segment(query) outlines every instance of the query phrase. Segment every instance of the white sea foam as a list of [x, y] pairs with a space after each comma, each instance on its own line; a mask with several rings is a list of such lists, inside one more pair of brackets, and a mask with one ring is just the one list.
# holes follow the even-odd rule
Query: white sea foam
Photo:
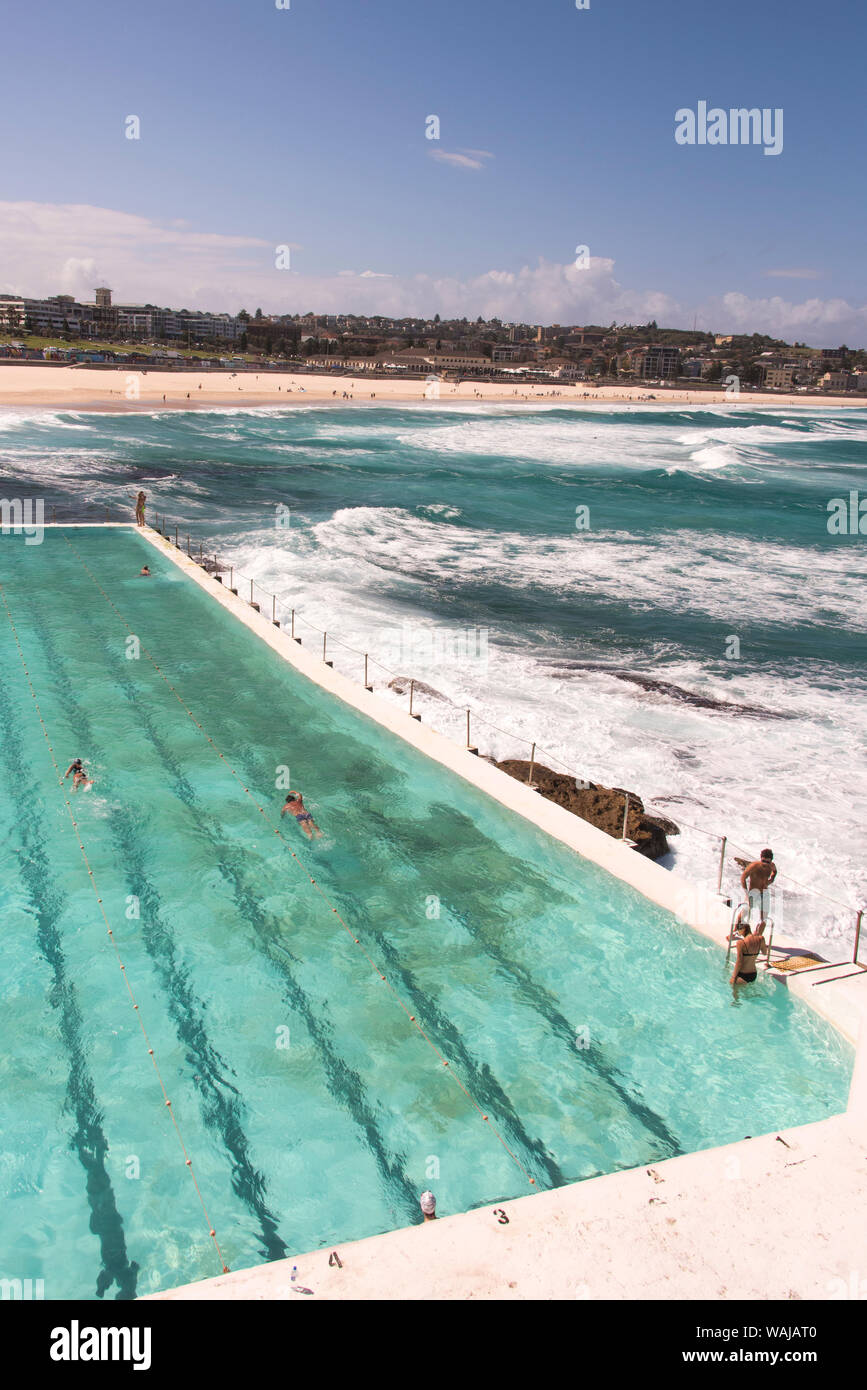
[[[863, 585], [867, 575], [867, 556], [859, 549], [815, 550], [717, 533], [670, 531], [655, 537], [636, 537], [626, 532], [575, 532], [559, 538], [477, 530], [430, 521], [397, 508], [344, 508], [314, 528], [315, 541], [326, 554], [374, 566], [415, 583], [460, 579], [475, 583], [508, 584], [518, 589], [542, 589], [562, 597], [590, 595], [679, 612], [687, 609], [730, 621], [760, 612], [766, 621], [791, 621], [794, 612], [802, 622], [838, 623], [867, 632], [867, 613], [863, 601]], [[808, 590], [801, 582], [805, 572], [811, 574]]]

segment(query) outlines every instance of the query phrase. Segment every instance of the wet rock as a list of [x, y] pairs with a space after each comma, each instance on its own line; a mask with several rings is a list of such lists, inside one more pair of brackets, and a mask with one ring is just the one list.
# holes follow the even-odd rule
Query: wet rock
[[[414, 679], [414, 693], [441, 700], [447, 700], [445, 696], [422, 681]], [[401, 695], [409, 694], [411, 678], [398, 676], [388, 682], [388, 688]]]
[[[630, 796], [625, 837], [634, 841], [638, 852], [652, 859], [659, 859], [670, 851], [667, 835], [679, 834], [679, 827], [666, 817], [646, 813], [641, 798], [633, 792], [620, 788], [610, 788], [590, 782], [577, 782], [572, 776], [554, 771], [536, 762], [533, 767], [533, 783], [541, 795], [579, 816], [618, 840], [622, 837], [625, 796]], [[527, 782], [530, 769], [529, 761], [508, 759], [495, 765], [518, 780]]]

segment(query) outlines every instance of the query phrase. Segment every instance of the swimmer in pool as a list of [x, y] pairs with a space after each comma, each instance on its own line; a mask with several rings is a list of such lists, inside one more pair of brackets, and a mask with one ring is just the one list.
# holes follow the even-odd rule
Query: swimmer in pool
[[288, 812], [292, 814], [308, 838], [313, 839], [315, 835], [321, 837], [322, 833], [310, 814], [304, 807], [300, 792], [289, 790], [286, 800], [281, 810], [281, 817]]
[[739, 984], [754, 982], [757, 978], [758, 958], [763, 952], [767, 955], [767, 946], [763, 934], [765, 927], [764, 921], [760, 921], [754, 930], [747, 921], [739, 925], [740, 938], [737, 942], [735, 966], [729, 983], [734, 987]]
[[78, 790], [80, 788], [87, 789], [93, 785], [92, 780], [88, 778], [81, 759], [77, 757], [70, 765], [65, 775], [65, 779], [69, 778], [70, 774], [73, 774], [73, 791]]
[[151, 573], [150, 568], [146, 565], [141, 568], [140, 577], [150, 577]]

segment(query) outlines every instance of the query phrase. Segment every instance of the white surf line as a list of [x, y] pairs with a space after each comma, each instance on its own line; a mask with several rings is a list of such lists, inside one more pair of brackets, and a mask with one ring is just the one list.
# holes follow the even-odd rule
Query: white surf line
[[[363, 715], [377, 723], [591, 862], [595, 863], [706, 937], [724, 952], [731, 923], [731, 910], [715, 891], [691, 883], [542, 796], [432, 728], [426, 727], [393, 703], [365, 690], [363, 684], [340, 674], [295, 641], [242, 598], [233, 594], [183, 551], [153, 529], [124, 522], [128, 529], [137, 532], [302, 675]], [[776, 977], [853, 1043], [857, 1042], [862, 1018], [867, 1020], [867, 972], [841, 980], [834, 988], [815, 989], [816, 974], [801, 978], [796, 970]], [[794, 953], [801, 953], [797, 943], [775, 934], [774, 945]]]

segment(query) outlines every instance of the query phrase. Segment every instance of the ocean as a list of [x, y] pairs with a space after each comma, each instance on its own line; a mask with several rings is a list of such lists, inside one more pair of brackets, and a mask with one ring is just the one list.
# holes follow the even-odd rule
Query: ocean
[[867, 899], [863, 827], [867, 818], [867, 762], [862, 700], [867, 686], [867, 544], [854, 525], [837, 535], [828, 508], [867, 488], [867, 415], [846, 409], [646, 406], [587, 408], [421, 404], [113, 413], [13, 409], [0, 415], [0, 496], [44, 499], [68, 517], [87, 503], [128, 507], [140, 487], [160, 514], [297, 611], [298, 618], [328, 632], [328, 658], [361, 680], [363, 651], [385, 663], [369, 670], [380, 691], [393, 674], [418, 678], [429, 690], [413, 696], [423, 719], [462, 739], [470, 707], [473, 743], [495, 757], [536, 757], [587, 780], [630, 789], [681, 826], [666, 864], [714, 889], [721, 834], [729, 837], [724, 884], [736, 888], [735, 855], [772, 847], [781, 873], [775, 916], [778, 929], [838, 960], [852, 951], [853, 911]]

